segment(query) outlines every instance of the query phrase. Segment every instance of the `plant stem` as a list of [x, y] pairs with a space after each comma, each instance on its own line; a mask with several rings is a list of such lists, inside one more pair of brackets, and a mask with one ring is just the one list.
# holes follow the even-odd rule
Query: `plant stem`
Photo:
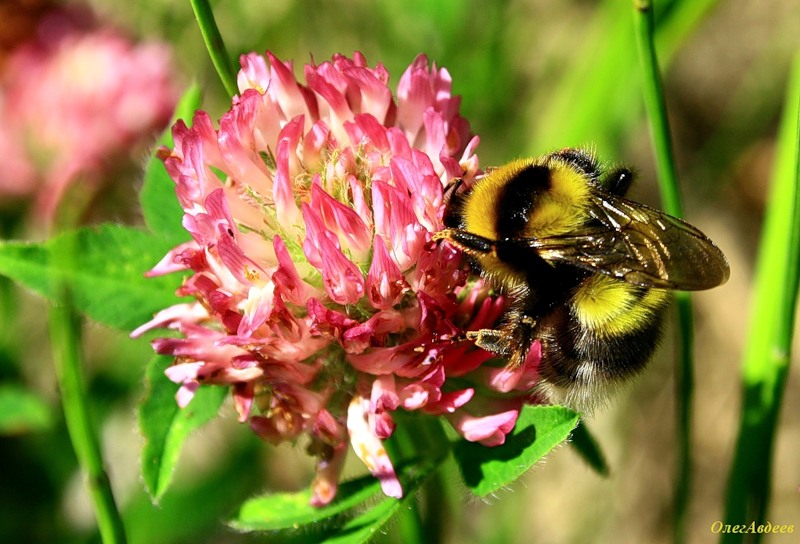
[[[422, 489], [425, 506], [425, 512], [426, 543], [437, 544], [445, 541], [445, 532], [448, 520], [453, 520], [454, 515], [448, 496], [448, 486], [450, 482], [443, 477], [443, 471], [447, 469], [443, 461], [423, 485]], [[425, 417], [422, 422], [421, 431], [423, 435], [423, 439], [417, 447], [428, 455], [443, 460], [450, 454], [450, 442], [443, 428], [441, 418]]]
[[[82, 349], [81, 318], [74, 310], [68, 287], [62, 283], [59, 287], [56, 298], [50, 305], [48, 321], [55, 367], [67, 429], [80, 467], [84, 474], [97, 519], [98, 528], [104, 544], [123, 544], [126, 540], [123, 522], [115, 502], [109, 479], [105, 470], [97, 433], [91, 419], [81, 373], [83, 362]], [[66, 256], [67, 250], [54, 251], [52, 257], [62, 264], [68, 259], [74, 258], [74, 254]]]
[[[776, 162], [758, 257], [748, 340], [742, 368], [743, 392], [743, 407], [734, 459], [729, 476], [725, 517], [725, 525], [755, 523], [758, 527], [765, 522], [769, 501], [774, 439], [790, 364], [800, 272], [800, 55], [796, 55], [793, 66], [779, 136]], [[743, 534], [722, 534], [721, 543], [743, 542]], [[760, 542], [761, 532], [747, 537], [749, 542]]]
[[426, 535], [425, 524], [423, 521], [419, 510], [418, 501], [412, 497], [407, 501], [408, 507], [403, 511], [399, 517], [399, 528], [400, 542], [407, 544], [421, 544], [429, 542]]
[[[650, 124], [652, 141], [655, 153], [660, 192], [665, 211], [676, 217], [682, 217], [683, 213], [663, 90], [653, 38], [655, 26], [652, 5], [649, 0], [633, 0], [637, 38], [640, 54], [644, 102]], [[691, 299], [688, 293], [682, 292], [675, 295], [679, 333], [680, 337], [675, 371], [676, 387], [676, 413], [678, 453], [674, 513], [674, 524], [673, 541], [677, 544], [686, 542], [686, 515], [690, 496], [691, 478], [691, 419], [693, 396], [693, 323]]]
[[688, 292], [679, 292], [674, 295], [676, 307], [679, 336], [679, 344], [675, 367], [676, 415], [676, 434], [678, 451], [674, 503], [674, 516], [673, 541], [677, 544], [687, 541], [687, 514], [691, 493], [691, 422], [693, 410], [694, 388], [693, 360], [694, 338], [692, 303]]
[[74, 311], [67, 292], [62, 290], [61, 300], [51, 304], [49, 315], [49, 327], [55, 366], [64, 414], [69, 435], [80, 466], [86, 478], [86, 482], [94, 508], [101, 537], [103, 544], [120, 544], [126, 541], [123, 523], [115, 502], [109, 479], [105, 470], [97, 434], [94, 429], [89, 413], [80, 370], [82, 365], [81, 348], [81, 319]]
[[683, 211], [675, 164], [661, 76], [653, 39], [655, 28], [652, 3], [646, 0], [634, 0], [636, 19], [637, 42], [639, 47], [644, 101], [648, 118], [656, 161], [656, 166], [662, 202], [666, 212], [677, 217], [683, 217]]
[[424, 516], [420, 509], [419, 500], [409, 496], [407, 502], [408, 508], [399, 518], [399, 529], [402, 543], [436, 544], [443, 541], [444, 518], [447, 512], [447, 503], [442, 487], [444, 483], [439, 475], [442, 468], [442, 462], [449, 452], [450, 445], [438, 419], [428, 416], [408, 416], [396, 411], [397, 426], [391, 439], [384, 443], [392, 461], [396, 466], [405, 461], [414, 460], [418, 463], [424, 459], [428, 462], [435, 461], [438, 466], [421, 486], [425, 505]]
[[[48, 313], [48, 325], [54, 363], [67, 430], [80, 467], [84, 475], [95, 513], [101, 538], [104, 544], [124, 544], [126, 540], [124, 525], [115, 501], [109, 479], [105, 470], [98, 434], [92, 420], [82, 377], [84, 362], [82, 350], [82, 320], [74, 307], [68, 279], [58, 271], [50, 279], [55, 283], [53, 297]], [[78, 223], [93, 194], [84, 184], [77, 183], [62, 197], [52, 229], [56, 234], [66, 232]], [[58, 242], [50, 245], [51, 251], [49, 257], [53, 263], [52, 270], [73, 270], [78, 253], [78, 238], [74, 236], [63, 236]]]
[[226, 92], [231, 96], [238, 94], [238, 88], [236, 78], [236, 71], [227, 52], [224, 42], [215, 21], [214, 15], [208, 0], [190, 0], [200, 31], [210, 56]]
[[[418, 500], [414, 497], [407, 497], [404, 501], [408, 506], [398, 515], [400, 542], [414, 544], [422, 544], [425, 540], [424, 523], [420, 514]], [[406, 459], [414, 455], [415, 450], [414, 441], [406, 423], [401, 420], [393, 434], [391, 439], [383, 442], [394, 466], [398, 466]]]

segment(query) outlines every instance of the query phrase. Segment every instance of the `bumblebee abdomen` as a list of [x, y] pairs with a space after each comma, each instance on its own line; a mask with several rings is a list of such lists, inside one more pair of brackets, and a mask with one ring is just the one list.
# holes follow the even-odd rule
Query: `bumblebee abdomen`
[[658, 314], [668, 299], [668, 293], [664, 290], [636, 286], [603, 274], [592, 274], [577, 286], [573, 291], [570, 303], [570, 310], [578, 325], [583, 329], [590, 331], [597, 336], [609, 338], [637, 330], [650, 321], [653, 315]]
[[668, 292], [664, 290], [638, 287], [601, 274], [592, 274], [578, 285], [566, 307], [543, 318], [538, 332], [543, 342], [542, 360], [540, 366], [541, 388], [549, 398], [583, 409], [591, 409], [594, 402], [607, 395], [601, 394], [637, 374], [644, 368], [656, 349], [660, 340], [664, 312], [669, 298]]

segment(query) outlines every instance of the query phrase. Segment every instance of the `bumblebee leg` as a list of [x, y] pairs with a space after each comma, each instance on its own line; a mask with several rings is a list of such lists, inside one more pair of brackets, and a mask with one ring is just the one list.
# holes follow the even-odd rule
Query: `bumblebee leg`
[[434, 234], [433, 241], [444, 240], [448, 240], [469, 255], [473, 256], [491, 253], [496, 250], [496, 243], [492, 240], [479, 236], [457, 228], [447, 228]]
[[506, 331], [499, 329], [481, 329], [474, 331], [469, 331], [465, 334], [467, 339], [475, 343], [476, 346], [502, 356], [509, 356], [511, 349], [511, 340]]
[[513, 369], [519, 368], [524, 364], [531, 346], [535, 338], [534, 332], [536, 321], [528, 315], [515, 315], [512, 309], [511, 318], [498, 329], [482, 329], [467, 332], [467, 338], [475, 343], [479, 347], [503, 357], [508, 357], [508, 366]]

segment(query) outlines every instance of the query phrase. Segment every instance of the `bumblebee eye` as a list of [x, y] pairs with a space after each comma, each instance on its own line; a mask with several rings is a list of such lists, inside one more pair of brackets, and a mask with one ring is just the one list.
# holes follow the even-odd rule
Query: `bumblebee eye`
[[605, 180], [605, 185], [608, 192], [617, 196], [624, 196], [628, 191], [633, 181], [633, 173], [628, 169], [624, 168], [620, 168], [609, 173]]

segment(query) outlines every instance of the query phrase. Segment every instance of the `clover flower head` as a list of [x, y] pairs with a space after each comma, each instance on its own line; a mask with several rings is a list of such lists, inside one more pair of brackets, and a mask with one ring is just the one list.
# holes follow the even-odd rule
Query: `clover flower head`
[[490, 326], [502, 312], [502, 302], [480, 284], [467, 283], [468, 273], [458, 249], [431, 240], [442, 227], [444, 186], [456, 177], [471, 181], [481, 174], [475, 151], [478, 141], [459, 112], [459, 98], [452, 95], [450, 74], [418, 56], [401, 77], [394, 96], [388, 85], [389, 75], [381, 64], [370, 68], [361, 53], [304, 66], [304, 85], [295, 77], [293, 65], [270, 55], [244, 54], [238, 78], [239, 92], [215, 129], [207, 113], [197, 111], [190, 127], [179, 121], [173, 129], [175, 149], [164, 151], [164, 161], [185, 214], [183, 224], [193, 239], [174, 249], [150, 272], [155, 275], [181, 270], [191, 272], [178, 292], [194, 300], [162, 311], [133, 335], [162, 326], [180, 331], [179, 337], [155, 339], [155, 351], [176, 357], [166, 374], [181, 385], [177, 401], [185, 406], [201, 384], [230, 385], [238, 416], [266, 441], [276, 443], [306, 437], [309, 452], [318, 458], [312, 503], [322, 505], [333, 499], [348, 445], [380, 481], [385, 494], [398, 497], [404, 492], [382, 442], [394, 432], [393, 412], [400, 409], [445, 416], [466, 439], [490, 445], [501, 444], [514, 425], [535, 370], [535, 362], [515, 372], [483, 364], [493, 356], [461, 340], [465, 326]]

